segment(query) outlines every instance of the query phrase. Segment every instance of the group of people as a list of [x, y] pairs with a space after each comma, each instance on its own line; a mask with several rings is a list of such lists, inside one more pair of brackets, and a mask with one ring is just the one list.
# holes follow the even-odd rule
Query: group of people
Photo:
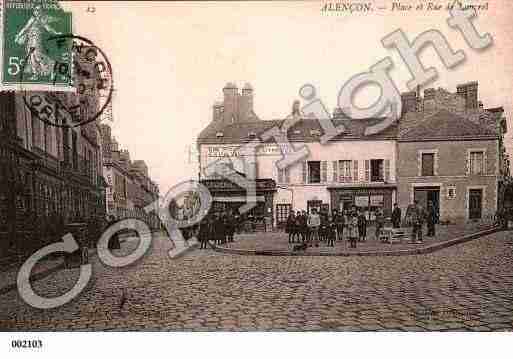
[[[351, 209], [339, 212], [334, 209], [331, 214], [326, 211], [319, 211], [312, 209], [310, 214], [303, 210], [290, 213], [285, 224], [285, 230], [288, 235], [289, 243], [301, 242], [311, 246], [319, 247], [319, 242], [324, 242], [329, 246], [333, 246], [336, 241], [347, 240], [352, 248], [356, 248], [358, 242], [365, 242], [367, 238], [368, 219], [364, 211], [353, 205]], [[435, 236], [435, 225], [437, 221], [437, 211], [433, 203], [429, 202], [426, 211], [416, 201], [408, 207], [405, 219], [407, 225], [412, 227], [412, 241], [422, 242], [423, 224], [427, 223], [427, 236]], [[382, 207], [375, 210], [374, 229], [374, 238], [378, 240], [385, 225], [385, 219]], [[390, 218], [393, 228], [401, 228], [402, 211], [395, 202]]]
[[217, 212], [209, 215], [200, 222], [198, 232], [198, 239], [200, 243], [200, 249], [207, 249], [207, 245], [208, 241], [213, 241], [218, 244], [223, 244], [234, 241], [234, 235], [240, 221], [239, 216], [227, 211]]
[[[327, 212], [319, 211], [312, 209], [310, 214], [305, 211], [291, 211], [286, 222], [285, 229], [288, 234], [289, 243], [301, 242], [305, 243], [309, 246], [319, 246], [319, 242], [326, 242], [327, 246], [333, 247], [336, 241], [348, 240], [352, 248], [356, 248], [357, 242], [364, 242], [367, 238], [367, 218], [363, 210], [353, 206], [351, 210], [341, 211], [333, 210], [331, 214]], [[384, 224], [384, 216], [380, 208], [376, 213], [376, 238]]]
[[427, 237], [434, 237], [436, 234], [436, 225], [438, 218], [437, 211], [432, 201], [428, 201], [428, 205], [426, 210], [415, 200], [413, 204], [408, 207], [406, 215], [406, 220], [408, 225], [412, 227], [411, 238], [412, 242], [418, 242], [422, 243], [423, 239], [423, 228], [425, 222], [427, 226]]

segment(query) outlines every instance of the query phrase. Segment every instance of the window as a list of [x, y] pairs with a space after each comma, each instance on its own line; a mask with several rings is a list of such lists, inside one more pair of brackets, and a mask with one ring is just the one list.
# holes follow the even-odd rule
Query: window
[[319, 161], [308, 161], [308, 183], [320, 183], [321, 181], [321, 162]]
[[450, 199], [455, 199], [456, 197], [456, 187], [454, 186], [448, 186], [447, 189], [447, 198]]
[[278, 183], [290, 183], [290, 167], [287, 167], [282, 169], [278, 168], [277, 167], [278, 175]]
[[277, 224], [282, 224], [286, 222], [289, 215], [291, 211], [291, 204], [277, 204], [276, 207]]
[[352, 176], [351, 167], [352, 161], [350, 160], [340, 160], [339, 163], [339, 182], [345, 183], [353, 181], [352, 180]]
[[434, 153], [422, 153], [421, 158], [421, 175], [424, 176], [434, 176]]
[[470, 154], [470, 174], [475, 175], [479, 175], [484, 174], [484, 152], [482, 151], [471, 151]]
[[370, 168], [371, 182], [383, 182], [384, 180], [384, 170], [383, 172], [384, 167], [384, 163], [383, 159], [372, 159], [374, 160], [370, 160]]

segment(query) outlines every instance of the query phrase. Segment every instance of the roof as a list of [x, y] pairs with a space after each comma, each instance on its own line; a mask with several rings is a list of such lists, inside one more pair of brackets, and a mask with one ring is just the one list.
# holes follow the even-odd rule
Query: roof
[[[250, 140], [249, 134], [253, 133], [259, 138], [264, 132], [276, 126], [280, 128], [286, 120], [258, 120], [247, 122], [237, 122], [223, 126], [218, 123], [212, 122], [202, 131], [198, 137], [198, 143], [235, 143], [246, 142]], [[372, 118], [368, 119], [357, 120], [347, 119], [332, 119], [333, 126], [344, 126], [345, 132], [336, 136], [332, 141], [343, 140], [367, 140], [390, 139], [396, 139], [398, 126], [395, 124], [378, 133], [370, 135], [365, 135], [366, 128], [381, 122], [385, 119], [383, 118]], [[290, 142], [318, 142], [320, 137], [324, 134], [320, 121], [316, 119], [306, 118], [301, 118], [289, 129], [287, 134]], [[218, 132], [223, 132], [222, 138], [217, 136]], [[273, 142], [274, 138], [268, 141]]]
[[[439, 110], [427, 116], [423, 116], [419, 113], [416, 120], [410, 120], [406, 126], [403, 122], [401, 126], [399, 140], [418, 140], [441, 139], [447, 140], [450, 139], [473, 139], [497, 137], [497, 134], [487, 121], [480, 121], [487, 118], [486, 114], [475, 114], [464, 116], [453, 113], [445, 109], [439, 109]], [[470, 117], [478, 115], [472, 121]]]

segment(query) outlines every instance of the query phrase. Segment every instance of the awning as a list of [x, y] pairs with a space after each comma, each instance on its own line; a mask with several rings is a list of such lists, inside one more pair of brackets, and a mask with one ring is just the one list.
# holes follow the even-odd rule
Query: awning
[[[230, 197], [213, 197], [213, 201], [218, 202], [244, 202], [244, 203], [250, 200], [250, 197], [242, 196], [232, 196]], [[261, 195], [255, 197], [256, 201], [259, 202], [264, 202], [265, 200], [265, 196]]]

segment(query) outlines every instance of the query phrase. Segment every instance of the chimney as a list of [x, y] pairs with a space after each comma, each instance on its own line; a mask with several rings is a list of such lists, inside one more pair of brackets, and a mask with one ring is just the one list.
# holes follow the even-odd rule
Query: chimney
[[238, 118], [240, 122], [250, 121], [252, 116], [253, 110], [253, 90], [252, 86], [247, 82], [242, 89], [242, 92], [239, 98]]
[[118, 143], [114, 137], [111, 142], [111, 151], [118, 151]]
[[224, 104], [223, 121], [225, 125], [232, 123], [232, 119], [237, 122], [238, 118], [238, 99], [239, 95], [238, 93], [238, 89], [234, 83], [228, 82], [223, 89], [224, 99]]
[[401, 94], [402, 106], [402, 113], [415, 112], [417, 111], [417, 95], [416, 91], [410, 91]]
[[224, 107], [223, 103], [218, 101], [219, 102], [215, 102], [213, 106], [213, 120], [214, 122], [218, 122], [222, 121], [223, 111], [224, 111]]
[[436, 90], [433, 88], [429, 88], [424, 90], [424, 96], [423, 107], [424, 111], [430, 111], [435, 109], [436, 107], [436, 99], [435, 101]]
[[478, 108], [478, 84], [477, 80], [472, 82], [465, 83], [463, 84], [457, 85], [457, 94], [462, 97], [465, 101], [465, 105], [466, 109], [474, 109]]
[[343, 118], [344, 116], [344, 114], [341, 108], [339, 107], [335, 107], [333, 111], [333, 113], [332, 117], [335, 119]]

